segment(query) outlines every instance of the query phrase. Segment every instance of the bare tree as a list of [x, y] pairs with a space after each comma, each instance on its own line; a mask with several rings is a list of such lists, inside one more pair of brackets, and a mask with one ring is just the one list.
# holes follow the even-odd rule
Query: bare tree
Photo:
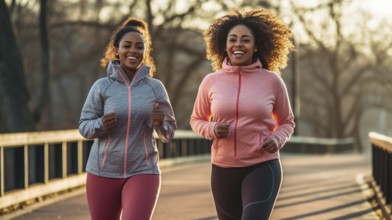
[[41, 47], [42, 61], [41, 68], [42, 74], [42, 78], [41, 95], [37, 106], [33, 113], [35, 122], [39, 121], [42, 113], [45, 108], [49, 105], [50, 101], [50, 75], [49, 62], [50, 64], [49, 55], [49, 43], [47, 23], [47, 9], [48, 4], [47, 0], [40, 0], [39, 24], [39, 28]]
[[7, 6], [4, 0], [0, 0], [0, 59], [0, 104], [1, 108], [0, 113], [0, 132], [15, 132], [28, 131], [34, 128], [31, 118], [31, 114], [29, 104], [30, 99], [25, 80], [22, 59], [13, 31]]
[[[203, 35], [203, 29], [191, 25], [196, 18], [203, 20], [208, 23], [212, 20], [217, 12], [221, 10], [227, 12], [243, 7], [253, 7], [262, 6], [272, 8], [277, 10], [280, 6], [264, 0], [250, 1], [226, 1], [218, 0], [214, 1], [217, 10], [207, 11], [203, 10], [206, 4], [212, 2], [207, 0], [189, 1], [186, 7], [181, 11], [176, 10], [176, 4], [182, 0], [170, 0], [166, 6], [152, 11], [151, 5], [157, 3], [153, 0], [145, 0], [145, 6], [140, 6], [146, 8], [146, 19], [153, 28], [151, 29], [154, 52], [154, 56], [157, 63], [157, 72], [156, 77], [163, 81], [168, 90], [169, 95], [179, 123], [179, 128], [185, 129], [189, 129], [189, 118], [192, 111], [194, 101], [199, 83], [204, 76], [212, 71], [210, 62], [206, 61], [205, 46]], [[156, 18], [160, 18], [161, 22], [153, 23]]]
[[[12, 10], [12, 22], [19, 44], [25, 49], [22, 51], [23, 61], [17, 65], [28, 67], [27, 72], [21, 75], [28, 78], [26, 94], [31, 96], [31, 100], [26, 101], [30, 107], [29, 112], [34, 114], [36, 119], [40, 119], [35, 126], [37, 130], [75, 128], [80, 115], [80, 110], [89, 88], [97, 78], [105, 76], [105, 69], [99, 67], [99, 61], [114, 29], [126, 18], [133, 16], [146, 20], [150, 26], [153, 40], [153, 55], [157, 64], [157, 70], [156, 77], [163, 81], [168, 90], [181, 129], [189, 128], [189, 117], [191, 113], [198, 86], [205, 75], [212, 71], [210, 62], [206, 61], [203, 34], [204, 28], [197, 23], [208, 24], [219, 12], [235, 10], [239, 7], [255, 7], [260, 5], [275, 8], [274, 4], [269, 1], [259, 0], [249, 2], [233, 0], [190, 0], [185, 5], [183, 0], [173, 0], [163, 3], [158, 0], [132, 1], [126, 6], [123, 1], [108, 1], [102, 0], [88, 1], [84, 0], [73, 2], [59, 0], [53, 1], [12, 1], [9, 6]], [[36, 55], [36, 51], [41, 51], [41, 56]], [[6, 89], [5, 94], [9, 95], [10, 90]], [[39, 14], [34, 10], [40, 8]], [[211, 3], [215, 7], [208, 7]]]
[[[302, 83], [301, 93], [302, 107], [301, 120], [312, 126], [315, 135], [334, 138], [355, 137], [357, 151], [362, 152], [361, 140], [359, 129], [359, 122], [364, 113], [370, 106], [381, 105], [380, 100], [373, 99], [368, 95], [377, 93], [377, 87], [385, 88], [385, 83], [392, 80], [391, 74], [378, 74], [377, 68], [384, 65], [388, 62], [387, 50], [392, 44], [392, 38], [387, 35], [381, 40], [374, 37], [377, 35], [367, 35], [357, 36], [364, 33], [365, 26], [345, 26], [344, 8], [349, 5], [350, 1], [337, 1], [331, 0], [311, 8], [300, 8], [291, 1], [292, 8], [306, 36], [309, 40], [306, 45], [301, 45], [301, 75]], [[316, 12], [319, 16], [326, 15], [316, 23], [314, 17]], [[355, 28], [355, 37], [346, 30], [349, 28]], [[357, 40], [361, 41], [368, 39], [367, 45], [360, 44]]]

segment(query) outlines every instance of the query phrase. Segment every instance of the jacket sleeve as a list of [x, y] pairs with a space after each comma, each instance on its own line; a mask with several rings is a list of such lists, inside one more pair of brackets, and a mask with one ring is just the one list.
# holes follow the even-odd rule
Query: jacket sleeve
[[212, 140], [217, 138], [215, 134], [214, 129], [216, 122], [211, 122], [210, 119], [212, 115], [211, 108], [211, 104], [210, 100], [209, 91], [210, 85], [212, 78], [207, 75], [203, 80], [199, 87], [197, 96], [195, 101], [193, 110], [190, 121], [191, 128], [197, 133], [207, 139]]
[[91, 88], [85, 102], [81, 112], [81, 116], [79, 122], [79, 131], [82, 136], [86, 138], [97, 138], [107, 134], [107, 130], [104, 126], [102, 121], [102, 117], [104, 112], [104, 98], [102, 93], [104, 85], [102, 85], [102, 80], [97, 80]]
[[273, 109], [273, 116], [276, 122], [276, 126], [274, 131], [270, 137], [277, 143], [279, 149], [281, 149], [293, 133], [295, 126], [293, 113], [290, 105], [290, 101], [288, 96], [287, 89], [282, 79], [278, 75], [278, 79], [275, 88], [276, 88], [275, 93], [276, 91], [275, 98], [276, 96], [275, 103]]
[[160, 105], [160, 107], [164, 113], [165, 114], [163, 122], [160, 126], [154, 126], [154, 128], [158, 136], [162, 142], [166, 143], [170, 141], [174, 138], [175, 131], [177, 128], [176, 121], [169, 97], [165, 88], [163, 84], [160, 81], [159, 81], [158, 88], [156, 88], [157, 98]]

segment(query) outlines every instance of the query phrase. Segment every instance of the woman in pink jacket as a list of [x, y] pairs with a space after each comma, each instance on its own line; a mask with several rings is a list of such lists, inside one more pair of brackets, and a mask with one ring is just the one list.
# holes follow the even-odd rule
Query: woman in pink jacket
[[217, 213], [220, 220], [246, 219], [253, 220], [257, 219], [264, 220], [269, 218], [275, 203], [281, 184], [282, 176], [279, 152], [291, 135], [295, 126], [286, 87], [278, 73], [280, 69], [286, 66], [288, 53], [293, 47], [290, 38], [292, 33], [288, 27], [271, 12], [265, 9], [258, 9], [249, 11], [237, 11], [214, 20], [205, 33], [205, 38], [207, 45], [207, 58], [211, 60], [215, 72], [207, 75], [200, 85], [190, 122], [192, 129], [205, 138], [213, 140], [211, 152], [212, 171], [211, 184]]

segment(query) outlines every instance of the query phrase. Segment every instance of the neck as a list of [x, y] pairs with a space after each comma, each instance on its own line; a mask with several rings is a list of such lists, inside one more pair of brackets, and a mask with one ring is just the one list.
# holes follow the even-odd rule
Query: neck
[[124, 69], [125, 75], [128, 77], [129, 81], [132, 81], [134, 77], [137, 70]]

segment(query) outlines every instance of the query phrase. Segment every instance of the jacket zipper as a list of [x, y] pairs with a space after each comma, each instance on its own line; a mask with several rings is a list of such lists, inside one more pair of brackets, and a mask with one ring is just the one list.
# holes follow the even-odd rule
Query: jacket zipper
[[234, 132], [234, 158], [237, 158], [237, 134], [236, 134], [238, 122], [239, 114], [239, 101], [241, 89], [241, 78], [242, 80], [241, 71], [241, 67], [239, 70], [238, 91], [237, 93], [236, 108], [236, 114]]
[[130, 121], [131, 123], [131, 103], [132, 91], [131, 89], [134, 82], [137, 76], [141, 69], [142, 69], [143, 65], [142, 65], [135, 74], [130, 84], [129, 84], [127, 80], [123, 75], [120, 69], [117, 66], [116, 68], [120, 75], [123, 79], [126, 84], [128, 92], [128, 115], [127, 128], [126, 139], [124, 149], [124, 165], [123, 176], [126, 177], [127, 159], [127, 155], [129, 139], [129, 135], [131, 130]]

